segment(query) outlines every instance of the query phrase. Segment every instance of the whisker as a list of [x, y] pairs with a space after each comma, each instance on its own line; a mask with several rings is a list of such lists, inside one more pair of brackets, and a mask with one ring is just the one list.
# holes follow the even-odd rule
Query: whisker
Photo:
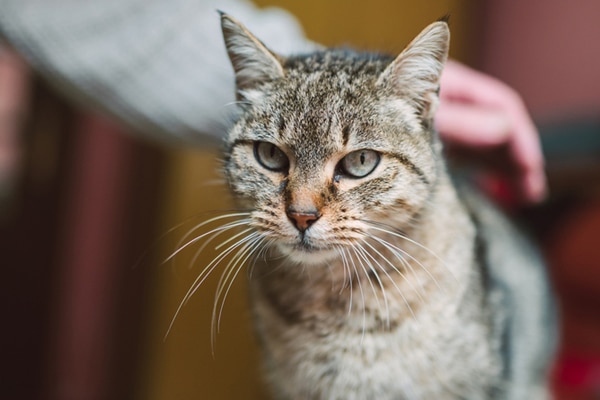
[[228, 263], [224, 269], [224, 273], [222, 274], [220, 279], [217, 285], [217, 291], [215, 295], [215, 301], [220, 298], [223, 290], [223, 286], [229, 279], [231, 275], [233, 270], [247, 253], [250, 248], [262, 240], [261, 236], [258, 233], [251, 238], [247, 238], [246, 242], [242, 245]]
[[[407, 253], [401, 249], [389, 242], [383, 239], [373, 235], [370, 235], [369, 238], [376, 241], [382, 245], [387, 249], [399, 260], [401, 264], [409, 270], [415, 278], [418, 284], [420, 291], [415, 288], [412, 283], [412, 280], [410, 279], [392, 263], [386, 258], [382, 256], [385, 260], [394, 270], [396, 272], [402, 276], [416, 293], [419, 295], [420, 299], [424, 301], [425, 292], [424, 291], [423, 284], [419, 278], [411, 264], [403, 257], [401, 253]], [[430, 275], [426, 267], [420, 264], [424, 270], [428, 273], [433, 280], [437, 282], [434, 276]], [[374, 249], [378, 254], [380, 253]]]
[[[237, 213], [222, 214], [216, 217], [209, 219], [197, 224], [186, 232], [186, 234], [181, 238], [176, 247], [182, 244], [196, 231], [200, 228], [210, 223], [223, 219], [244, 216], [249, 217], [251, 212], [240, 212]], [[176, 227], [180, 227], [186, 223], [190, 221], [188, 219]]]
[[253, 233], [244, 238], [241, 239], [231, 245], [226, 249], [222, 251], [219, 255], [212, 260], [210, 264], [205, 267], [201, 273], [203, 275], [207, 268], [211, 267], [210, 271], [207, 273], [205, 278], [192, 290], [190, 294], [185, 296], [184, 300], [186, 303], [199, 287], [210, 273], [227, 257], [240, 246], [245, 245], [251, 241], [255, 238], [260, 235], [258, 232], [253, 232]]
[[[416, 318], [414, 313], [410, 304], [404, 295], [402, 291], [397, 285], [395, 281], [389, 274], [386, 270], [374, 256], [368, 253], [367, 253], [372, 259], [379, 267], [384, 273], [392, 283], [396, 290], [403, 300], [412, 316]], [[394, 265], [382, 254], [373, 246], [365, 240], [363, 238], [363, 242], [372, 250], [383, 260], [397, 273], [410, 285], [413, 290], [415, 290], [410, 280]], [[389, 326], [389, 319], [388, 324]]]
[[[386, 315], [389, 322], [389, 308], [384, 288], [377, 272], [372, 265], [368, 260], [367, 255], [368, 252], [359, 244], [357, 244], [358, 246], [356, 250], [358, 251], [357, 253], [367, 264], [369, 269], [375, 277], [382, 292], [382, 294], [386, 311]], [[365, 276], [369, 283], [371, 287], [374, 294], [376, 303], [380, 313], [382, 308], [374, 285], [372, 281], [369, 277], [369, 274], [366, 270], [364, 265], [361, 260], [361, 264], [365, 273]]]
[[[161, 243], [163, 239], [175, 231], [191, 221], [199, 218], [209, 212], [203, 212], [191, 216], [185, 219], [181, 222], [168, 229], [161, 234], [155, 239], [152, 242], [147, 248], [138, 258], [132, 266], [133, 269], [137, 268], [142, 261], [147, 255], [151, 248], [155, 247], [159, 243]], [[223, 214], [224, 217], [230, 216], [234, 216], [237, 214]], [[240, 215], [250, 215], [249, 211], [248, 212], [240, 213]], [[222, 211], [218, 211], [219, 213], [224, 212]], [[215, 210], [210, 212], [216, 212]], [[165, 263], [165, 261], [162, 262]]]
[[[393, 252], [412, 272], [416, 276], [416, 272], [410, 263], [407, 262], [402, 255], [406, 256], [418, 264], [425, 272], [428, 276], [434, 283], [439, 290], [446, 290], [440, 284], [438, 279], [434, 276], [424, 264], [408, 252], [401, 248], [380, 238], [376, 239], [383, 241], [379, 243], [381, 243]], [[422, 281], [417, 279], [422, 289], [423, 287]], [[374, 240], [377, 237], [373, 236]]]
[[262, 246], [254, 260], [251, 266], [249, 267], [247, 277], [248, 275], [248, 279], [252, 279], [254, 269], [258, 260], [258, 259], [262, 258], [265, 263], [267, 262], [267, 253], [271, 246], [275, 241], [276, 240], [272, 238], [265, 241], [265, 237], [263, 236]]
[[349, 273], [349, 269], [343, 248], [339, 245], [334, 245], [334, 247], [339, 255], [342, 262], [343, 272], [344, 273], [343, 278], [343, 283], [340, 289], [339, 295], [340, 293], [341, 295], [343, 291], [348, 285], [349, 281], [351, 286], [351, 276]]
[[[215, 340], [216, 336], [220, 329], [221, 320], [222, 314], [226, 299], [236, 278], [256, 249], [260, 244], [262, 238], [259, 236], [244, 244], [242, 248], [238, 250], [227, 266], [217, 285], [217, 290], [213, 304], [213, 311], [211, 321], [211, 342], [214, 351]], [[222, 300], [219, 307], [218, 306], [220, 297]], [[219, 310], [217, 314], [217, 306]]]
[[224, 108], [229, 107], [235, 105], [251, 105], [250, 101], [238, 100], [236, 101], [229, 102], [221, 106]]
[[[195, 253], [190, 264], [190, 269], [194, 265], [200, 255], [205, 249], [210, 242], [223, 233], [228, 229], [216, 232], [212, 235], [205, 241], [202, 244], [199, 248]], [[253, 230], [253, 228], [248, 228], [244, 230], [226, 240], [219, 245], [215, 247], [215, 250], [219, 250], [223, 245], [230, 242], [240, 236]], [[236, 227], [240, 225], [238, 225], [231, 227]], [[244, 222], [243, 221], [238, 222]]]
[[205, 267], [203, 269], [194, 281], [186, 293], [179, 305], [175, 313], [167, 330], [165, 337], [166, 338], [170, 332], [176, 319], [185, 305], [202, 284], [220, 263], [226, 257], [239, 246], [259, 235], [256, 231], [247, 237], [239, 240], [220, 253]]
[[[223, 310], [224, 300], [227, 296], [232, 285], [239, 272], [256, 250], [260, 246], [263, 239], [261, 236], [257, 236], [247, 243], [241, 248], [227, 265], [224, 271], [228, 271], [226, 276], [220, 280], [215, 298], [217, 300], [223, 295], [223, 303], [219, 310], [219, 319], [218, 321], [219, 325], [221, 321], [220, 315]], [[229, 280], [229, 284], [226, 291], [223, 293], [224, 285]], [[237, 269], [237, 270], [232, 277], [232, 272]], [[216, 301], [215, 303], [215, 311], [216, 309]], [[218, 325], [217, 326], [217, 332], [218, 330]]]
[[[362, 316], [363, 318], [362, 325], [361, 346], [364, 340], [366, 328], [366, 306], [364, 292], [359, 274], [358, 269], [355, 262], [353, 257], [349, 254], [349, 258], [352, 264], [355, 274], [361, 295], [362, 303]], [[349, 249], [351, 249], [356, 256], [356, 251], [353, 247]]]
[[343, 247], [339, 246], [335, 246], [338, 252], [342, 261], [342, 265], [344, 274], [344, 280], [342, 286], [338, 295], [341, 295], [343, 291], [346, 287], [349, 287], [349, 298], [348, 315], [350, 315], [352, 310], [353, 296], [353, 282], [352, 284], [353, 279], [348, 261]]
[[240, 236], [241, 236], [246, 233], [254, 230], [254, 228], [248, 228], [236, 234], [219, 244], [220, 245], [215, 246], [215, 250], [219, 250], [226, 245], [234, 240]]
[[[371, 227], [371, 228], [397, 237], [415, 245], [424, 250], [436, 258], [456, 281], [456, 278], [448, 266], [443, 259], [438, 256], [437, 254], [427, 247], [403, 234], [399, 232], [388, 229], [385, 229], [379, 226], [387, 226], [384, 224], [373, 221], [366, 221]], [[405, 253], [409, 256], [409, 254], [403, 251]]]
[[[202, 234], [190, 240], [183, 244], [178, 245], [177, 249], [170, 254], [163, 262], [163, 264], [169, 262], [176, 256], [189, 246], [199, 241], [205, 237], [212, 234], [216, 232], [223, 232], [229, 229], [247, 224], [247, 219], [236, 221], [220, 226]], [[217, 217], [196, 226], [194, 230], [203, 226], [210, 222], [212, 222], [225, 217]], [[189, 235], [186, 236], [189, 237]]]
[[224, 178], [217, 178], [208, 180], [202, 182], [202, 186], [225, 186], [227, 182]]
[[[441, 288], [436, 278], [430, 273], [428, 268], [417, 259], [408, 252], [401, 248], [391, 243], [384, 239], [380, 238], [376, 236], [371, 237], [378, 242], [391, 252], [400, 262], [405, 268], [411, 272], [417, 282], [418, 287], [423, 291], [424, 289], [424, 285], [412, 264], [404, 257], [407, 257], [416, 262], [435, 283], [440, 290]], [[426, 294], [422, 291], [423, 296]]]

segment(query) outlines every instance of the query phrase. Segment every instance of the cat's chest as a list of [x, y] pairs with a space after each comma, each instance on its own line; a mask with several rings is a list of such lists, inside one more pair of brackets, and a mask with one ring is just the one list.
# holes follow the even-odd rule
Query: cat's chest
[[[412, 250], [412, 264], [399, 262], [385, 270], [386, 254], [377, 252], [379, 259], [363, 260], [333, 262], [319, 269], [300, 269], [296, 272], [263, 264], [257, 265], [252, 281], [252, 300], [256, 328], [262, 344], [266, 368], [272, 385], [280, 394], [278, 399], [458, 399], [486, 399], [490, 388], [498, 384], [500, 373], [497, 343], [491, 340], [486, 311], [481, 308], [483, 293], [478, 283], [477, 270], [472, 263], [472, 248], [468, 241], [453, 241], [444, 251], [446, 263], [441, 263], [433, 251]], [[369, 265], [380, 272], [376, 277]], [[365, 278], [352, 279], [353, 274]]]
[[369, 317], [359, 312], [347, 311], [345, 320], [329, 321], [308, 321], [303, 324], [292, 324], [284, 319], [259, 295], [255, 300], [258, 332], [262, 339], [266, 364], [272, 384], [285, 394], [280, 398], [347, 399], [456, 398], [449, 393], [469, 394], [468, 398], [483, 398], [494, 380], [498, 361], [493, 358], [494, 350], [488, 340], [485, 323], [471, 318], [457, 318], [455, 304], [439, 304], [435, 310], [421, 309], [415, 318], [405, 319], [402, 323], [374, 329], [367, 327], [362, 331], [361, 326]]

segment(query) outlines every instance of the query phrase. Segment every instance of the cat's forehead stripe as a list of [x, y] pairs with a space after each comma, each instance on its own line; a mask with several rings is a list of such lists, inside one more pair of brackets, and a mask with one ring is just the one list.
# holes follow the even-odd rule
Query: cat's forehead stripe
[[344, 147], [347, 146], [350, 136], [350, 129], [349, 125], [345, 125], [342, 129], [342, 144]]
[[427, 177], [425, 173], [412, 161], [405, 155], [392, 153], [387, 155], [395, 159], [405, 166], [408, 170], [416, 175], [420, 181], [426, 185], [430, 185], [430, 181]]

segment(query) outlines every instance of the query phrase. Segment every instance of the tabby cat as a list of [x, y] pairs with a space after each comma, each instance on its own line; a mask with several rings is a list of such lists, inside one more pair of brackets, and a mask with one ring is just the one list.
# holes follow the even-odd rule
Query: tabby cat
[[242, 262], [251, 268], [251, 298], [256, 330], [263, 351], [266, 376], [275, 399], [379, 400], [392, 399], [538, 399], [547, 397], [546, 380], [553, 347], [552, 311], [544, 268], [535, 252], [498, 211], [468, 187], [456, 184], [447, 170], [440, 141], [432, 122], [438, 101], [439, 82], [449, 45], [449, 28], [443, 20], [427, 26], [397, 58], [342, 50], [320, 50], [309, 54], [285, 57], [274, 53], [231, 16], [220, 15], [226, 47], [235, 72], [239, 114], [228, 135], [224, 170], [234, 197], [247, 212], [233, 215], [239, 219], [226, 226], [243, 225], [247, 228], [228, 243], [236, 259], [226, 268], [225, 284], [235, 277]]

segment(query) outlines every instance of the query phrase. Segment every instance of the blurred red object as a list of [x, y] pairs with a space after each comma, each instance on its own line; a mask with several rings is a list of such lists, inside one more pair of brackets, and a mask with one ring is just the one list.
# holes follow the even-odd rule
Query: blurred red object
[[546, 247], [561, 307], [562, 329], [561, 349], [556, 365], [554, 380], [556, 398], [568, 400], [587, 399], [600, 399], [600, 222], [600, 198], [596, 197], [577, 204], [561, 221], [557, 221]]
[[0, 43], [0, 202], [10, 195], [11, 189], [18, 171], [21, 155], [21, 144], [20, 135], [29, 97], [29, 72], [24, 62], [11, 50], [5, 47]]
[[600, 398], [600, 354], [593, 355], [585, 354], [566, 353], [561, 355], [558, 360], [555, 372], [554, 387], [554, 392], [556, 400], [591, 400]]

